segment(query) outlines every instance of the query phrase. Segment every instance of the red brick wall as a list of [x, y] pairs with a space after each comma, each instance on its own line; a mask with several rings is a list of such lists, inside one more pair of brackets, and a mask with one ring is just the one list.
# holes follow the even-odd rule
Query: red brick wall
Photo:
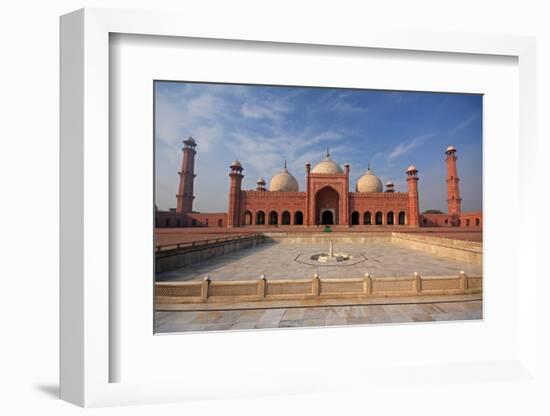
[[278, 191], [274, 192], [266, 191], [251, 191], [241, 191], [241, 225], [245, 225], [251, 217], [253, 225], [257, 223], [258, 215], [260, 211], [264, 213], [264, 224], [269, 224], [269, 216], [271, 212], [277, 212], [277, 224], [282, 224], [283, 218], [283, 214], [286, 210], [290, 215], [290, 224], [294, 224], [295, 215], [298, 211], [302, 213], [303, 223], [305, 223], [306, 207], [306, 192], [286, 192]]
[[155, 228], [178, 227], [227, 227], [227, 213], [178, 213], [174, 211], [157, 211], [155, 215]]
[[371, 224], [375, 224], [376, 213], [380, 211], [382, 218], [382, 224], [388, 224], [388, 214], [393, 212], [393, 223], [398, 225], [398, 217], [400, 212], [403, 212], [405, 216], [405, 224], [408, 224], [408, 209], [409, 197], [408, 193], [395, 192], [391, 193], [380, 192], [374, 193], [359, 193], [355, 192], [350, 194], [350, 224], [354, 212], [359, 212], [359, 224], [365, 224], [365, 213], [369, 212], [371, 216]]
[[483, 223], [482, 212], [470, 212], [464, 213], [464, 212], [460, 214], [460, 226], [463, 227], [482, 227]]
[[482, 212], [470, 212], [466, 213], [462, 213], [459, 215], [437, 214], [422, 214], [421, 216], [420, 225], [424, 227], [462, 227], [466, 228], [471, 227], [482, 227], [483, 221]]

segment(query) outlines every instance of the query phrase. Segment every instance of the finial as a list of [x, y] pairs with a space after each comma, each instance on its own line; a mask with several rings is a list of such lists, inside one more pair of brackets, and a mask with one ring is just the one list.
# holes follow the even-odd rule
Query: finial
[[371, 170], [370, 165], [370, 160], [368, 163], [368, 171], [370, 171]]
[[327, 147], [326, 156], [328, 159], [330, 157], [329, 148], [330, 147]]
[[287, 169], [287, 162], [285, 158], [284, 163], [284, 169]]

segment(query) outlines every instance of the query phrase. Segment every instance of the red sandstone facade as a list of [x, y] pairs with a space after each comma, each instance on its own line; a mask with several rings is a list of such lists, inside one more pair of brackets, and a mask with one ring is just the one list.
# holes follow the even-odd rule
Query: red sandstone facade
[[[165, 211], [154, 210], [156, 227], [241, 227], [273, 225], [316, 226], [322, 224], [331, 224], [347, 226], [362, 225], [397, 225], [415, 227], [482, 227], [482, 212], [462, 213], [457, 166], [456, 148], [450, 146], [446, 149], [448, 214], [419, 214], [418, 171], [413, 165], [406, 170], [407, 192], [394, 192], [392, 183], [388, 183], [386, 191], [350, 192], [349, 180], [350, 166], [344, 164], [344, 170], [339, 169], [328, 172], [314, 172], [311, 168], [310, 163], [306, 164], [306, 191], [290, 190], [267, 191], [263, 180], [259, 181], [257, 190], [242, 190], [243, 167], [237, 160], [230, 165], [229, 182], [228, 213], [199, 213], [192, 210], [194, 195], [194, 164], [196, 142], [191, 138], [184, 141], [182, 164], [178, 192], [176, 196], [177, 206], [175, 210]], [[327, 162], [337, 165], [331, 161], [327, 151]]]

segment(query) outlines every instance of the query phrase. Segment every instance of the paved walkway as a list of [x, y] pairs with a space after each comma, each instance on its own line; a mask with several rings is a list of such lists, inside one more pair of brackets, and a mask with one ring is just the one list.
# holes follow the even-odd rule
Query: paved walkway
[[394, 304], [355, 306], [321, 307], [241, 310], [229, 311], [185, 312], [175, 312], [169, 311], [155, 312], [155, 333], [210, 331], [277, 328], [302, 327], [313, 327], [416, 322], [460, 320], [477, 320], [482, 319], [482, 301], [478, 300], [429, 303]]
[[483, 272], [481, 266], [469, 264], [435, 256], [419, 251], [404, 248], [387, 243], [334, 244], [335, 253], [347, 253], [352, 255], [351, 261], [334, 266], [305, 264], [310, 262], [309, 257], [313, 254], [327, 252], [329, 246], [318, 244], [273, 244], [267, 243], [248, 249], [241, 250], [168, 272], [157, 274], [156, 281], [182, 281], [198, 279], [208, 275], [214, 280], [237, 280], [258, 279], [262, 273], [269, 279], [290, 279], [311, 278], [315, 272], [322, 278], [342, 278], [362, 277], [368, 272], [373, 277], [389, 277], [410, 276], [416, 271], [422, 276], [457, 276], [461, 270], [470, 275], [479, 275]]

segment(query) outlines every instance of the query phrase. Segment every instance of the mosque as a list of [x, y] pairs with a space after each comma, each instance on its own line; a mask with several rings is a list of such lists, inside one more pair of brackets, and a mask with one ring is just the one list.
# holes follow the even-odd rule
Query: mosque
[[298, 182], [286, 166], [270, 180], [268, 190], [264, 178], [258, 179], [256, 190], [242, 190], [243, 166], [238, 160], [231, 162], [229, 176], [228, 211], [216, 213], [193, 212], [196, 144], [194, 138], [190, 137], [184, 141], [183, 153], [178, 190], [176, 197], [177, 207], [166, 212], [155, 209], [155, 227], [235, 227], [276, 226], [316, 227], [320, 225], [361, 226], [456, 227], [481, 227], [482, 212], [462, 213], [457, 166], [456, 148], [450, 145], [445, 151], [448, 213], [434, 212], [421, 214], [419, 210], [418, 169], [412, 164], [404, 172], [408, 192], [396, 192], [392, 181], [386, 182], [385, 187], [370, 168], [357, 181], [354, 192], [350, 192], [350, 165], [346, 164], [342, 167], [332, 159], [328, 150], [324, 158], [312, 168], [310, 162], [305, 165], [305, 190], [300, 190]]

